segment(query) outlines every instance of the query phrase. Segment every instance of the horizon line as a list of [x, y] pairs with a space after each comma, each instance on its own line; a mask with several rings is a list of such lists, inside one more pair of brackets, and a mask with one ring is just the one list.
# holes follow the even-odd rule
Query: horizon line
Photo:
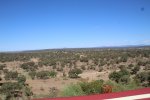
[[90, 48], [88, 49], [97, 48], [102, 48], [100, 49], [107, 48], [125, 48], [132, 47], [130, 48], [134, 47], [132, 48], [137, 47], [143, 47], [150, 46], [150, 44], [136, 44], [138, 45], [135, 44], [133, 45], [118, 45], [114, 46], [116, 45], [112, 46], [100, 46], [86, 47], [64, 47], [60, 48], [62, 47], [58, 48], [50, 48], [36, 49], [28, 49], [24, 50], [26, 49], [22, 50], [8, 50], [0, 51], [0, 53], [13, 53], [17, 52], [15, 53], [20, 52], [24, 52], [37, 51], [51, 50], [59, 50], [63, 49], [61, 50], [66, 49], [86, 49]]

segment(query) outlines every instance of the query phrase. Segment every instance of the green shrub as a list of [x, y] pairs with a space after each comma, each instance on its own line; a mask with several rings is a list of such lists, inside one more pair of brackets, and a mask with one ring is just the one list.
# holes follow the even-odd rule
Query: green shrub
[[39, 71], [41, 72], [37, 72], [36, 76], [38, 77], [36, 78], [43, 79], [48, 79], [49, 77], [49, 71]]
[[103, 71], [103, 67], [101, 65], [101, 68], [100, 66], [98, 71], [101, 72]]
[[35, 79], [36, 75], [36, 72], [35, 71], [31, 71], [30, 70], [29, 75], [32, 79]]
[[102, 91], [103, 81], [101, 80], [95, 80], [97, 81], [87, 82], [80, 83], [81, 88], [85, 94], [88, 94], [86, 95], [91, 94], [102, 93]]
[[81, 88], [79, 84], [72, 84], [68, 86], [63, 89], [61, 95], [66, 97], [71, 96], [76, 96], [85, 95], [85, 94]]
[[144, 87], [150, 86], [150, 72], [141, 72], [139, 73], [135, 76], [135, 80], [138, 80], [142, 86], [146, 86]]
[[138, 66], [134, 67], [131, 71], [131, 74], [135, 74], [140, 70], [140, 66], [136, 65]]
[[0, 64], [0, 70], [4, 70], [2, 69], [6, 67], [6, 65], [5, 64]]
[[81, 67], [82, 70], [86, 70], [86, 68], [83, 64]]
[[120, 79], [122, 76], [123, 75], [119, 72], [113, 71], [115, 72], [110, 73], [109, 75], [109, 79], [116, 81], [118, 83]]
[[59, 91], [58, 90], [56, 87], [51, 87], [49, 91], [50, 95], [48, 95], [52, 98], [57, 97]]
[[[32, 93], [31, 88], [26, 86], [24, 89], [25, 96], [27, 96], [28, 97], [33, 95], [33, 91]], [[29, 100], [30, 100], [30, 99], [29, 98]]]
[[59, 67], [55, 70], [62, 72], [63, 70], [62, 66], [61, 68]]
[[147, 78], [148, 82], [148, 86], [150, 87], [150, 72], [148, 72], [148, 80]]
[[144, 70], [150, 70], [150, 64], [148, 64], [146, 65]]
[[128, 84], [122, 85], [124, 86], [124, 90], [132, 90], [140, 88], [142, 88], [142, 86], [140, 86], [138, 82], [133, 80], [134, 81], [130, 81]]
[[17, 71], [13, 72], [11, 71], [6, 73], [4, 78], [6, 79], [4, 80], [16, 80], [18, 77], [18, 72]]
[[131, 69], [135, 66], [133, 64], [129, 64], [128, 67], [130, 69]]
[[56, 77], [57, 73], [58, 72], [52, 71], [50, 71], [49, 74], [50, 77]]
[[26, 62], [28, 63], [23, 63], [21, 66], [21, 68], [27, 71], [36, 71], [34, 70], [38, 68], [37, 64], [36, 66], [34, 62]]
[[117, 67], [121, 68], [119, 69], [121, 70], [125, 70], [126, 69], [125, 65], [121, 65]]
[[70, 69], [69, 73], [68, 73], [70, 78], [79, 78], [78, 74], [81, 74], [82, 72], [82, 70], [76, 68], [71, 70]]
[[16, 82], [15, 83], [9, 82], [4, 83], [1, 87], [0, 90], [1, 91], [0, 94], [3, 94], [7, 96], [13, 96], [13, 93], [12, 95], [13, 91], [17, 90], [21, 90], [22, 89], [21, 85]]
[[4, 74], [8, 73], [9, 72], [8, 69], [3, 69]]
[[123, 84], [128, 84], [130, 81], [130, 76], [128, 75], [124, 75], [120, 78], [119, 82]]
[[80, 62], [88, 62], [88, 58], [86, 57], [81, 57], [80, 60]]
[[129, 82], [128, 78], [130, 78], [130, 74], [128, 70], [127, 72], [127, 70], [123, 68], [124, 69], [122, 69], [118, 72], [115, 71], [109, 74], [109, 79], [116, 81], [118, 84], [120, 82], [125, 83]]
[[122, 62], [127, 62], [128, 58], [127, 55], [125, 55], [121, 57], [120, 60]]
[[146, 64], [146, 62], [140, 61], [136, 64], [139, 66], [145, 66]]
[[19, 84], [24, 85], [26, 80], [26, 77], [24, 75], [20, 75], [17, 79]]
[[126, 69], [121, 69], [120, 74], [121, 72], [122, 76], [124, 75], [128, 75], [130, 78], [130, 72]]
[[131, 81], [127, 84], [117, 83], [113, 81], [109, 81], [111, 80], [107, 81], [106, 80], [106, 84], [111, 85], [113, 90], [113, 92], [119, 92], [127, 90], [133, 90], [141, 87], [139, 85], [136, 81]]
[[124, 91], [124, 88], [122, 84], [119, 84], [113, 81], [109, 81], [111, 80], [105, 82], [107, 83], [104, 84], [107, 84], [111, 86], [112, 86], [112, 90], [113, 92], [117, 92]]

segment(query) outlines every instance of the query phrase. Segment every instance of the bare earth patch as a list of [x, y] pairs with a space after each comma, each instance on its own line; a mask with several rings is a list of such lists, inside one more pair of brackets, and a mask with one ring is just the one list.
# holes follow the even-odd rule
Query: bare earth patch
[[98, 71], [89, 70], [87, 71], [86, 71], [79, 75], [81, 78], [87, 79], [87, 77], [89, 81], [101, 79], [105, 80], [109, 80], [108, 76], [110, 72], [111, 71], [96, 72]]
[[27, 80], [26, 83], [28, 83], [31, 88], [32, 86], [32, 90], [34, 94], [48, 94], [49, 93], [49, 89], [52, 87], [56, 87], [57, 89], [62, 90], [62, 87], [63, 89], [66, 85], [70, 85], [69, 84], [78, 82], [78, 80], [72, 79], [64, 80], [61, 78], [62, 79], [58, 78], [53, 78], [49, 79], [43, 80], [38, 79], [32, 80]]

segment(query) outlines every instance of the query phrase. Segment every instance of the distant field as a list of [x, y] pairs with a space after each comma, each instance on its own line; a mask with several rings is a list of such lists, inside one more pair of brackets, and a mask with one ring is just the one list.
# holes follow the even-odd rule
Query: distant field
[[[40, 50], [34, 51], [14, 52], [0, 53], [0, 90], [3, 92], [0, 92], [0, 96], [2, 99], [7, 98], [20, 98], [24, 99], [46, 97], [57, 97], [68, 96], [87, 95], [92, 94], [103, 93], [103, 85], [108, 85], [112, 86], [112, 90], [113, 92], [117, 91], [121, 91], [134, 89], [146, 87], [150, 87], [150, 46], [142, 46], [140, 47], [126, 47], [118, 48], [120, 47], [108, 48], [89, 48], [67, 49]], [[88, 86], [94, 89], [94, 90], [87, 89]]]

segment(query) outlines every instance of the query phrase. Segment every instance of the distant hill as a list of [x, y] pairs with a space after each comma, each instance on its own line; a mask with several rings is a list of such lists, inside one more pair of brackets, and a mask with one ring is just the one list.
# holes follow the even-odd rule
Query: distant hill
[[62, 48], [48, 49], [44, 49], [34, 50], [30, 50], [16, 51], [8, 51], [0, 52], [1, 53], [28, 53], [37, 52], [41, 52], [56, 51], [69, 51], [67, 50], [72, 51], [84, 50], [82, 51], [90, 50], [96, 50], [97, 52], [97, 50], [112, 49], [129, 49], [140, 48], [138, 49], [143, 48], [150, 48], [150, 45], [146, 45], [143, 44], [139, 45], [129, 45], [115, 46], [107, 46], [95, 47], [91, 47], [77, 48]]

